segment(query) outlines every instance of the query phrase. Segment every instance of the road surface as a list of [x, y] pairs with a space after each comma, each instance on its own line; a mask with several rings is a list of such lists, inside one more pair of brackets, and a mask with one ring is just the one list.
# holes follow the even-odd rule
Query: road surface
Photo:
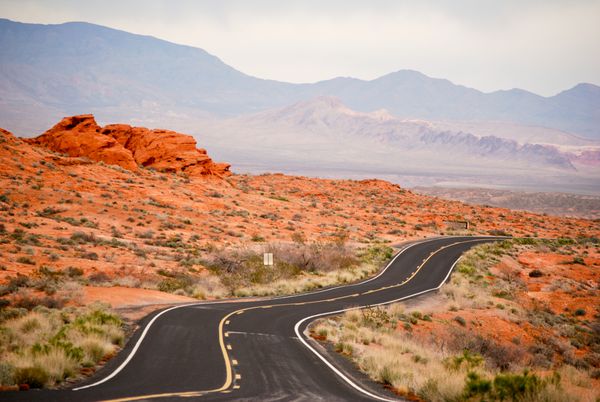
[[247, 301], [242, 300], [198, 303], [170, 308], [148, 316], [120, 354], [92, 376], [69, 390], [33, 390], [25, 392], [8, 392], [0, 394], [1, 400], [80, 401], [117, 400], [122, 401], [146, 400], [255, 401], [351, 401], [396, 400], [393, 395], [352, 368], [349, 362], [330, 356], [324, 348], [308, 338], [304, 332], [314, 318], [358, 307], [385, 304], [436, 291], [448, 278], [455, 263], [466, 250], [478, 244], [499, 239], [487, 237], [449, 237], [429, 240], [411, 244], [402, 249], [378, 276], [363, 282], [295, 296]]

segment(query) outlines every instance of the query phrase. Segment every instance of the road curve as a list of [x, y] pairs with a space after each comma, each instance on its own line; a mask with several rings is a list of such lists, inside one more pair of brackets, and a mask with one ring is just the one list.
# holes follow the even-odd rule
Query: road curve
[[98, 401], [173, 400], [182, 398], [204, 401], [238, 400], [285, 401], [297, 400], [326, 401], [395, 400], [394, 396], [356, 371], [346, 361], [326, 359], [321, 347], [307, 337], [304, 332], [314, 318], [344, 311], [348, 309], [385, 304], [438, 290], [448, 278], [456, 262], [464, 252], [475, 245], [501, 239], [490, 237], [444, 237], [412, 243], [400, 251], [377, 277], [359, 283], [293, 296], [256, 300], [235, 300], [216, 302], [204, 302], [178, 306], [157, 312], [145, 318], [122, 352], [91, 377], [70, 390], [33, 390], [26, 392], [7, 392], [0, 394], [2, 400], [78, 401]]

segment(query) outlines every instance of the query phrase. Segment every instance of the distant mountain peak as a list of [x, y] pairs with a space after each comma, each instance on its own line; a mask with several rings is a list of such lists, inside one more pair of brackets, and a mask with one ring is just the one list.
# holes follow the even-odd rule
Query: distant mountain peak
[[[309, 84], [295, 84], [252, 77], [237, 70], [203, 49], [176, 44], [149, 36], [138, 35], [102, 26], [81, 22], [51, 25], [20, 23], [0, 18], [0, 92], [2, 100], [0, 119], [6, 127], [17, 133], [34, 133], [59, 117], [92, 110], [101, 120], [119, 119], [123, 116], [136, 116], [147, 121], [165, 121], [165, 109], [187, 117], [208, 114], [231, 117], [283, 107], [302, 100], [311, 100], [293, 106], [287, 111], [320, 107], [323, 114], [332, 113], [386, 120], [395, 118], [454, 121], [498, 121], [554, 128], [596, 139], [600, 138], [600, 87], [592, 84], [580, 84], [551, 98], [516, 89], [486, 93], [439, 78], [433, 78], [414, 70], [399, 70], [372, 80], [341, 77]], [[23, 114], [36, 117], [23, 120]], [[314, 99], [319, 95], [332, 95]]]
[[301, 102], [297, 104], [306, 104], [322, 106], [338, 109], [339, 108], [346, 108], [343, 102], [338, 97], [332, 96], [322, 95], [314, 98], [305, 102]]
[[371, 117], [380, 121], [384, 121], [398, 119], [390, 113], [387, 109], [383, 108], [382, 108], [366, 114]]
[[293, 118], [294, 116], [305, 121], [309, 118], [313, 121], [343, 117], [361, 118], [367, 120], [374, 120], [379, 122], [397, 120], [399, 119], [392, 115], [388, 110], [384, 108], [369, 112], [361, 112], [350, 108], [337, 97], [329, 96], [318, 96], [314, 98], [296, 103], [287, 107], [282, 108], [275, 111], [270, 111], [267, 113], [274, 114], [273, 118], [277, 120]]

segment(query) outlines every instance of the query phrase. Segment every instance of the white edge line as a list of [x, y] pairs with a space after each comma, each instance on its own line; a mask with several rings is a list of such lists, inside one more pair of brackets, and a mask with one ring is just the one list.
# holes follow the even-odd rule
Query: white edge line
[[[190, 307], [199, 305], [228, 303], [232, 301], [209, 301], [203, 302], [179, 305], [164, 310], [153, 317], [151, 321], [147, 324], [127, 358], [112, 372], [104, 378], [94, 383], [74, 388], [71, 391], [77, 391], [93, 387], [102, 384], [115, 377], [118, 373], [122, 371], [135, 355], [153, 323], [161, 316], [166, 313], [179, 308]], [[293, 295], [271, 298], [270, 300], [298, 297], [310, 294], [315, 294], [333, 290], [343, 287], [355, 286], [366, 283], [376, 279], [385, 273], [386, 271], [400, 255], [410, 248], [416, 245], [443, 239], [447, 239], [449, 237], [439, 237], [432, 239], [427, 239], [411, 243], [399, 251], [379, 274], [374, 277], [355, 284], [342, 285], [313, 292], [309, 292], [299, 295]], [[323, 359], [319, 354], [306, 344], [306, 346]], [[322, 315], [338, 313], [336, 312], [322, 314]], [[296, 332], [299, 338], [304, 342], [298, 333]], [[400, 300], [395, 300], [387, 303], [391, 303]], [[338, 312], [346, 311], [345, 309]], [[363, 390], [364, 393], [370, 394]], [[416, 296], [416, 294], [408, 297]], [[339, 375], [344, 376], [340, 372]], [[327, 361], [323, 360], [328, 364]]]
[[161, 316], [166, 313], [179, 308], [192, 306], [189, 304], [184, 305], [175, 306], [162, 311], [158, 314], [147, 324], [132, 350], [125, 360], [110, 374], [106, 377], [94, 383], [71, 389], [74, 391], [76, 391], [96, 386], [101, 384], [109, 380], [117, 375], [121, 371], [122, 371], [129, 362], [134, 356], [141, 344], [150, 328], [155, 321]]
[[[114, 377], [125, 368], [135, 355], [153, 323], [161, 316], [166, 313], [179, 308], [210, 304], [215, 304], [228, 303], [231, 301], [209, 301], [207, 302], [193, 303], [176, 306], [166, 309], [154, 316], [150, 322], [148, 322], [133, 348], [125, 360], [112, 372], [104, 378], [94, 383], [74, 388], [72, 388], [72, 391], [77, 391], [96, 386], [106, 382]], [[290, 295], [271, 299], [279, 299], [296, 297], [311, 294], [320, 293], [333, 290], [345, 286], [353, 286], [366, 283], [376, 279], [381, 276], [404, 251], [415, 245], [424, 243], [430, 241], [439, 240], [440, 238], [426, 240], [412, 243], [406, 246], [398, 252], [380, 273], [376, 276], [355, 284], [346, 285], [342, 285], [313, 292], [308, 292], [301, 295]]]
[[336, 374], [353, 388], [366, 395], [377, 400], [392, 402], [399, 401], [396, 399], [390, 399], [372, 393], [359, 386], [339, 370], [314, 348], [310, 345], [300, 333], [299, 328], [304, 322], [321, 316], [337, 314], [348, 311], [369, 307], [385, 305], [397, 302], [440, 289], [444, 284], [450, 275], [456, 265], [462, 257], [462, 254], [453, 264], [442, 282], [436, 287], [422, 291], [393, 300], [375, 304], [361, 306], [357, 306], [339, 310], [321, 313], [304, 318], [296, 323], [294, 330], [297, 336], [302, 343], [322, 361]]

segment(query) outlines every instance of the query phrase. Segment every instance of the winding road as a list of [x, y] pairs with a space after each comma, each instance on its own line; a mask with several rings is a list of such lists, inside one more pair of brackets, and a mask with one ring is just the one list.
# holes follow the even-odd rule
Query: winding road
[[438, 290], [449, 277], [453, 267], [464, 252], [475, 245], [500, 239], [491, 237], [446, 237], [417, 242], [405, 246], [378, 276], [362, 282], [294, 296], [254, 300], [236, 300], [187, 304], [166, 309], [146, 317], [123, 351], [91, 377], [69, 390], [36, 390], [0, 394], [1, 400], [80, 401], [110, 401], [173, 400], [183, 398], [202, 401], [242, 400], [281, 401], [326, 401], [397, 400], [393, 395], [354, 369], [348, 361], [329, 355], [328, 351], [305, 334], [306, 328], [314, 318], [337, 313], [350, 309], [391, 303]]

